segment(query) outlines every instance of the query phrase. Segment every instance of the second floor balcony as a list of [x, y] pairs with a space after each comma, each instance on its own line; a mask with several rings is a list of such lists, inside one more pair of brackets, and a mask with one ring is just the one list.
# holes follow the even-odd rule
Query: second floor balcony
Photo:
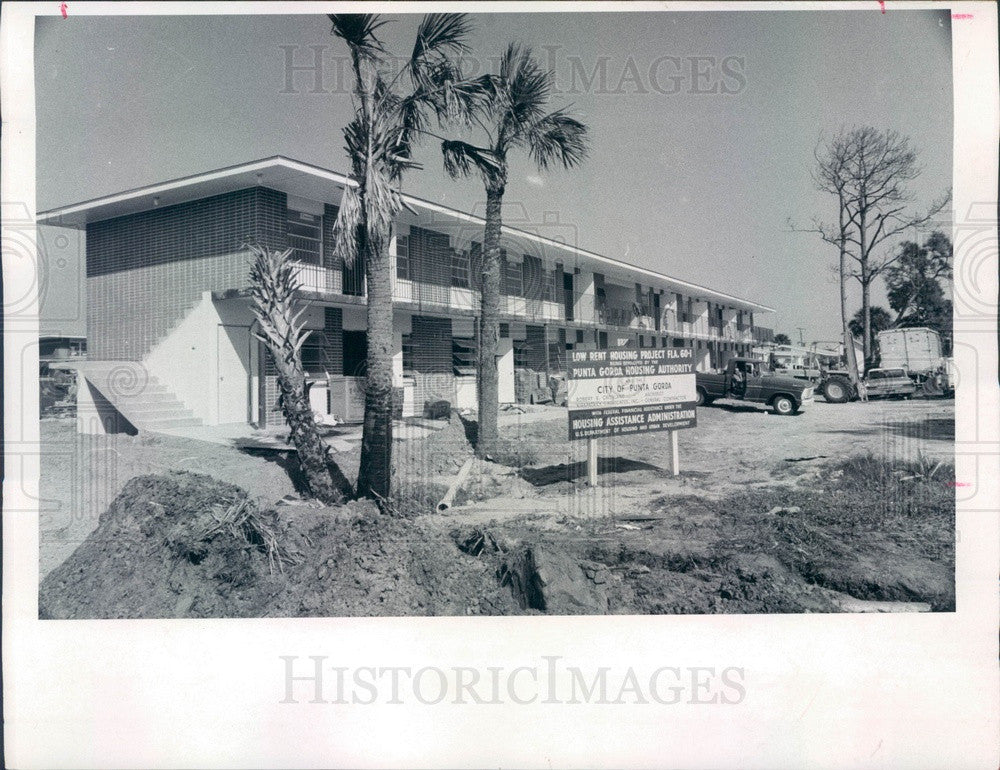
[[[668, 307], [658, 320], [653, 314], [653, 309], [636, 303], [626, 306], [595, 302], [593, 296], [568, 291], [560, 300], [530, 298], [514, 295], [502, 295], [500, 299], [500, 314], [511, 319], [537, 323], [557, 323], [659, 332], [687, 338], [743, 343], [754, 341], [753, 328], [748, 324], [739, 324], [734, 321], [720, 325], [710, 323], [707, 317], [684, 312], [678, 313]], [[436, 312], [450, 312], [463, 315], [475, 315], [479, 313], [480, 296], [478, 290], [453, 286], [445, 286], [401, 279], [394, 276], [392, 280], [392, 299], [401, 305]], [[295, 262], [296, 276], [303, 291], [321, 295], [365, 297], [364, 275], [359, 271]], [[567, 319], [567, 310], [572, 308], [572, 316]]]

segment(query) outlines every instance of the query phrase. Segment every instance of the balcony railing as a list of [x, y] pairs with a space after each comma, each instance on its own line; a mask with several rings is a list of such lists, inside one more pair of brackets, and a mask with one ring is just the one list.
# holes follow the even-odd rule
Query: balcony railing
[[[597, 303], [588, 313], [586, 301], [581, 303], [582, 295], [574, 293], [575, 312], [573, 321], [599, 324], [603, 326], [646, 330], [699, 339], [713, 339], [736, 342], [753, 342], [755, 338], [754, 330], [747, 325], [725, 324], [721, 327], [709, 323], [706, 317], [666, 309], [660, 328], [656, 330], [656, 319], [650, 315], [637, 315], [634, 307], [611, 307]], [[477, 313], [479, 306], [479, 292], [473, 289], [432, 285], [393, 277], [393, 299], [398, 302]], [[502, 314], [534, 322], [566, 322], [564, 302], [502, 295], [500, 309]], [[296, 276], [302, 290], [323, 294], [343, 295], [344, 283], [342, 270], [308, 263], [295, 263]]]
[[294, 262], [295, 275], [301, 290], [322, 293], [343, 293], [342, 273], [340, 269], [329, 268], [319, 265], [300, 262]]

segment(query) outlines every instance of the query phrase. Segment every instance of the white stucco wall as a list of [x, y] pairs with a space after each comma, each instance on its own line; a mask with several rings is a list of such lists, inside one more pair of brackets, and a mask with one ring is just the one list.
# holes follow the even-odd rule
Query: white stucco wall
[[[213, 301], [210, 291], [205, 293], [189, 313], [146, 356], [143, 363], [149, 373], [169, 390], [198, 418], [211, 426], [219, 423], [219, 386], [221, 376], [233, 387], [240, 388], [239, 382], [246, 387], [248, 412], [256, 414], [259, 370], [258, 347], [252, 340], [250, 329], [254, 321], [248, 300], [236, 299]], [[220, 344], [233, 344], [227, 334], [220, 335], [219, 326], [242, 327], [236, 336], [241, 361], [235, 362], [236, 356], [220, 354]], [[323, 308], [311, 305], [302, 319], [308, 329], [322, 329], [324, 320]]]

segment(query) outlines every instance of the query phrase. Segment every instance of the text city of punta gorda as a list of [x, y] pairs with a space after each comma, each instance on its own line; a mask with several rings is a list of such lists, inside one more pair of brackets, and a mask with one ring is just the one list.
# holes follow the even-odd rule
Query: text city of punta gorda
[[[570, 367], [570, 380], [599, 380], [604, 381], [594, 389], [598, 397], [607, 400], [588, 408], [570, 408], [570, 439], [613, 434], [692, 427], [697, 419], [693, 403], [681, 403], [668, 395], [685, 375], [694, 378], [693, 350], [687, 349], [663, 348], [623, 348], [619, 349], [571, 352]], [[641, 398], [644, 392], [654, 399], [641, 404], [625, 405], [635, 398]], [[681, 390], [693, 389], [692, 382]], [[662, 394], [663, 399], [656, 399], [654, 394]]]

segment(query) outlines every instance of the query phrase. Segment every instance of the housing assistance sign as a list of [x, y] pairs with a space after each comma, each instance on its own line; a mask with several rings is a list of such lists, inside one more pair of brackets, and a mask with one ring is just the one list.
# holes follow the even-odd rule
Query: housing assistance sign
[[630, 348], [571, 352], [569, 360], [567, 402], [569, 413], [569, 436], [570, 440], [686, 428], [696, 426], [696, 391], [693, 350], [688, 348]]

